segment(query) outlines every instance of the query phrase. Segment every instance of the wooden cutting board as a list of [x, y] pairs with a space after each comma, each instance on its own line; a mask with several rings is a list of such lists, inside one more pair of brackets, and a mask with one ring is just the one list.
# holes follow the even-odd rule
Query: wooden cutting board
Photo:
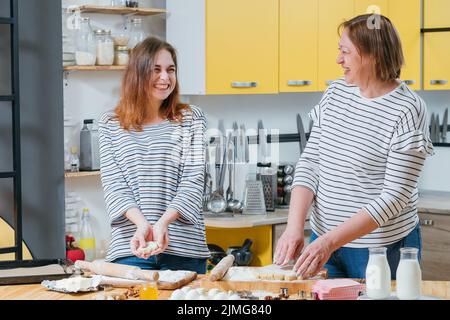
[[174, 290], [182, 287], [188, 284], [193, 281], [197, 278], [197, 274], [196, 272], [192, 272], [187, 274], [180, 280], [175, 282], [162, 281], [158, 281], [157, 284], [158, 289], [165, 290]]

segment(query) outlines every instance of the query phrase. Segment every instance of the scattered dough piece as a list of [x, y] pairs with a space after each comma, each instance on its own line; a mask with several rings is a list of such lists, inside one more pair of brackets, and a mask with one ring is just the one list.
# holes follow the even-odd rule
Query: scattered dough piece
[[273, 279], [276, 280], [281, 280], [281, 281], [285, 279], [285, 275], [281, 273], [274, 273], [273, 275]]
[[137, 249], [138, 253], [145, 254], [151, 253], [151, 252], [155, 250], [159, 247], [157, 243], [158, 242], [151, 241], [147, 243], [147, 246], [142, 248], [142, 247]]
[[284, 276], [284, 280], [288, 281], [292, 281], [297, 280], [297, 275], [294, 273], [288, 273], [290, 274], [285, 274]]

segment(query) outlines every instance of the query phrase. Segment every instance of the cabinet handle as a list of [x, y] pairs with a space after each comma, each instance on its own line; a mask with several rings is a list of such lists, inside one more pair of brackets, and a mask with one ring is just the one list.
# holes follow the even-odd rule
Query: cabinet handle
[[404, 80], [404, 83], [408, 85], [412, 85], [416, 83], [416, 81], [414, 80]]
[[231, 85], [234, 88], [246, 88], [257, 87], [257, 82], [232, 82]]
[[430, 226], [434, 225], [434, 221], [430, 219], [422, 219], [424, 220], [420, 220], [420, 225], [425, 226]]
[[444, 85], [448, 83], [448, 80], [430, 80], [430, 84], [433, 85]]
[[332, 84], [333, 82], [333, 80], [326, 80], [325, 82], [326, 86], [328, 86]]
[[308, 80], [288, 80], [287, 83], [288, 86], [302, 86], [311, 85], [312, 83], [312, 81]]

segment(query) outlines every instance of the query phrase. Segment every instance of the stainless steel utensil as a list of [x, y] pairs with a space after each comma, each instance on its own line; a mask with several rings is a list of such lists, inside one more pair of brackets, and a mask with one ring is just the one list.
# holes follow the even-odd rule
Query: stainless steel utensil
[[297, 114], [297, 119], [296, 117], [297, 123], [298, 136], [299, 140], [300, 154], [301, 155], [306, 145], [306, 137], [304, 129], [302, 120], [300, 114]]
[[244, 152], [244, 157], [243, 161], [245, 161], [245, 163], [249, 163], [249, 147], [248, 138], [246, 134], [246, 129], [244, 124], [242, 124], [241, 129], [243, 134]]
[[446, 108], [444, 114], [443, 118], [441, 135], [441, 139], [443, 143], [446, 143], [447, 136], [448, 118], [448, 108]]
[[229, 181], [228, 187], [226, 191], [226, 196], [225, 198], [228, 204], [232, 199], [233, 198], [232, 183], [233, 179], [232, 175], [233, 157], [234, 155], [232, 143], [232, 136], [230, 132], [227, 139], [227, 147], [226, 152], [227, 150], [227, 163], [229, 176], [228, 183]]
[[[223, 183], [225, 173], [226, 157], [226, 151], [224, 147], [223, 157], [222, 158], [222, 163], [220, 166], [220, 171], [217, 189], [212, 193], [210, 201], [208, 205], [208, 208], [211, 212], [216, 213], [221, 213], [225, 211], [227, 206], [227, 203], [223, 195]], [[216, 163], [217, 165], [217, 160]]]
[[435, 139], [436, 126], [435, 117], [434, 113], [432, 113], [430, 123], [430, 137], [432, 141], [432, 142], [436, 142]]

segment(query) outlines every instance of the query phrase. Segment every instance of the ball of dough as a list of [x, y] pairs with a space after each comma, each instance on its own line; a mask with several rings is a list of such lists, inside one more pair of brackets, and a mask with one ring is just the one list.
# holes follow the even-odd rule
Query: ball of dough
[[280, 273], [274, 273], [273, 275], [273, 279], [275, 280], [279, 280], [281, 281], [285, 279], [285, 278], [284, 274]]
[[172, 294], [170, 298], [170, 300], [183, 300], [185, 297], [185, 293], [180, 289], [176, 289]]
[[137, 252], [141, 254], [146, 254], [150, 253], [160, 247], [158, 246], [157, 242], [151, 241], [149, 242], [148, 242], [146, 247], [141, 247], [137, 249]]
[[180, 290], [184, 292], [186, 294], [190, 291], [191, 291], [192, 288], [189, 286], [185, 286], [180, 289]]
[[292, 281], [297, 280], [297, 275], [293, 272], [291, 273], [289, 273], [285, 275], [285, 280], [288, 281]]
[[216, 294], [220, 292], [220, 290], [216, 288], [213, 288], [209, 290], [207, 294], [209, 298], [213, 298]]
[[185, 300], [197, 300], [200, 295], [198, 294], [196, 290], [190, 290], [185, 296]]
[[224, 292], [220, 292], [216, 294], [213, 298], [213, 300], [228, 300], [228, 294]]

